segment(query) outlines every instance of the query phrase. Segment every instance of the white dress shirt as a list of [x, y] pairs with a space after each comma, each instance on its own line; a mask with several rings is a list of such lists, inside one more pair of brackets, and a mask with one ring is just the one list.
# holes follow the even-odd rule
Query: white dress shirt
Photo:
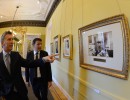
[[[37, 66], [37, 77], [41, 77], [40, 70], [39, 66], [38, 68]], [[34, 61], [36, 59], [36, 55], [37, 51], [34, 51]], [[40, 50], [38, 53], [38, 60], [40, 57]]]

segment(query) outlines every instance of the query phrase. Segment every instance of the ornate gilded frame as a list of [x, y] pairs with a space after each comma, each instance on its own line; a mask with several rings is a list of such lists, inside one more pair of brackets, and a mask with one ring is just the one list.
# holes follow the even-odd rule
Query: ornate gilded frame
[[[71, 59], [72, 61], [73, 51], [72, 50], [73, 50], [73, 47], [72, 46], [74, 46], [72, 45], [72, 35], [70, 34], [63, 37], [63, 56], [64, 58]], [[68, 47], [66, 47], [67, 45]], [[68, 45], [67, 44], [68, 44]]]
[[[97, 72], [112, 76], [123, 79], [127, 79], [128, 77], [129, 56], [129, 28], [127, 19], [124, 14], [119, 14], [121, 15], [118, 15], [104, 19], [100, 21], [90, 24], [81, 28], [79, 28], [79, 44], [80, 66], [87, 69]], [[102, 32], [102, 38], [104, 35], [106, 30], [110, 32], [112, 37], [113, 48], [112, 53], [112, 57], [108, 56], [100, 57], [95, 54], [95, 44], [97, 43], [96, 39], [98, 40], [99, 35], [94, 35], [98, 33], [95, 32]], [[96, 42], [92, 42], [92, 39], [88, 37], [93, 37], [95, 36], [96, 38], [94, 38]], [[121, 64], [122, 65], [118, 66], [120, 62]], [[91, 53], [92, 49], [94, 53]], [[106, 52], [107, 53], [108, 53], [107, 49]], [[91, 48], [93, 47], [94, 49]], [[116, 28], [113, 28], [114, 27]]]
[[60, 61], [61, 53], [61, 37], [62, 36], [58, 35], [54, 37], [54, 43], [53, 41], [54, 45], [54, 54], [60, 54], [57, 56], [55, 56], [56, 60]]

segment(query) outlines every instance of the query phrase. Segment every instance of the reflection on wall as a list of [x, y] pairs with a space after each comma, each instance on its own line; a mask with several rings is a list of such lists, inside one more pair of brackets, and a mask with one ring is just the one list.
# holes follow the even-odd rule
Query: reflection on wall
[[32, 49], [31, 43], [32, 41], [31, 40], [27, 40], [27, 44], [28, 44], [27, 48], [27, 52], [31, 51]]
[[23, 47], [24, 49], [24, 45], [22, 45], [24, 42], [24, 38], [25, 34], [27, 31], [27, 27], [18, 26], [16, 27], [12, 27], [10, 31], [13, 33], [14, 37], [14, 44], [13, 49], [14, 51], [18, 51], [19, 52], [22, 57], [24, 52], [24, 51]]

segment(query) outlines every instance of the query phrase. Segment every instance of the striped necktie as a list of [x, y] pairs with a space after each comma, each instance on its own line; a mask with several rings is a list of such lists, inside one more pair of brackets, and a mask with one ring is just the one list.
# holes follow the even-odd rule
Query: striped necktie
[[7, 53], [5, 56], [5, 61], [6, 67], [9, 73], [10, 73], [10, 54]]

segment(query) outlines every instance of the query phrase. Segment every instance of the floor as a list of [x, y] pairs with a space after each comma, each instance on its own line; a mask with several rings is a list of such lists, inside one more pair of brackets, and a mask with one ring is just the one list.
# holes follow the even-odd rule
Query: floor
[[[65, 96], [60, 90], [54, 82], [53, 82], [51, 87], [49, 88], [48, 95], [48, 100], [68, 100]], [[37, 100], [33, 93], [31, 86], [26, 88], [28, 89], [28, 91], [29, 95], [28, 93], [29, 99], [30, 100]]]
[[[52, 86], [49, 88], [48, 95], [48, 100], [68, 100], [66, 97], [61, 91], [58, 87], [54, 82], [52, 82]], [[37, 99], [33, 93], [31, 85], [29, 88], [27, 85], [28, 92], [29, 100], [37, 100]], [[24, 71], [22, 71], [23, 78], [25, 81], [25, 75]]]
[[55, 100], [69, 100], [67, 98], [58, 87], [53, 81], [51, 88], [49, 89], [54, 99]]
[[[29, 100], [37, 100], [37, 99], [33, 93], [31, 86], [29, 88], [27, 85], [28, 93]], [[48, 100], [57, 100], [59, 99], [54, 99], [50, 91], [48, 91]]]

